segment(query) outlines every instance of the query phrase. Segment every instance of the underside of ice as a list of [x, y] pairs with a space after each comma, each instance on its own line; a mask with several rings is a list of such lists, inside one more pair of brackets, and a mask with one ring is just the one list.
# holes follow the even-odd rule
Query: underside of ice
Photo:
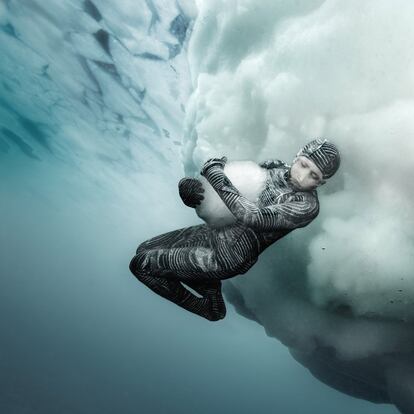
[[[249, 200], [256, 203], [260, 195], [264, 188], [267, 175], [266, 170], [255, 163], [251, 161], [233, 161], [227, 163], [224, 167], [224, 172], [234, 186], [239, 190], [241, 195], [245, 197]], [[221, 227], [236, 223], [236, 219], [204, 176], [197, 177], [202, 183], [204, 191], [203, 195], [204, 199], [199, 206], [196, 207], [196, 212], [199, 217], [203, 219], [206, 223], [212, 227]]]

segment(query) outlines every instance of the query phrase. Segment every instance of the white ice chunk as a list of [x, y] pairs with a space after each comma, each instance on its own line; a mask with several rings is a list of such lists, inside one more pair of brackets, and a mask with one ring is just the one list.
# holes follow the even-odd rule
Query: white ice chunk
[[[253, 161], [233, 161], [227, 163], [224, 168], [225, 173], [235, 187], [239, 190], [241, 194], [249, 200], [256, 203], [260, 194], [264, 188], [268, 172]], [[202, 183], [205, 192], [203, 193], [204, 199], [196, 209], [197, 215], [201, 218], [208, 224], [213, 227], [222, 227], [237, 222], [234, 216], [224, 203], [205, 177], [202, 176], [198, 178]]]

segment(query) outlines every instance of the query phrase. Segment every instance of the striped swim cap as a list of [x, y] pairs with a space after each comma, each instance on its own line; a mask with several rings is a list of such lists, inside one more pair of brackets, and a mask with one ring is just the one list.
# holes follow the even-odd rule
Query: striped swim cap
[[329, 178], [333, 176], [338, 169], [340, 165], [340, 154], [336, 146], [325, 139], [318, 138], [313, 140], [304, 146], [297, 154], [297, 156], [304, 156], [312, 160], [321, 171], [323, 175], [323, 178]]

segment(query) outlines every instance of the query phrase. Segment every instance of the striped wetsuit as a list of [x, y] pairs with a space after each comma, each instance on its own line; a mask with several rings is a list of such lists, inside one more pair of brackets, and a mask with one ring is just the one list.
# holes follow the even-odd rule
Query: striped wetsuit
[[[213, 228], [204, 224], [177, 230], [151, 238], [138, 246], [136, 253], [130, 263], [130, 270], [137, 278], [155, 292], [184, 308], [210, 320], [224, 319], [226, 309], [221, 292], [221, 280], [245, 273], [257, 260], [260, 253], [273, 243], [294, 229], [306, 226], [318, 215], [319, 205], [316, 190], [304, 192], [296, 189], [289, 181], [290, 166], [278, 160], [269, 160], [259, 165], [267, 169], [265, 188], [260, 195], [257, 203], [253, 203], [242, 196], [229, 180], [220, 166], [212, 166], [204, 174], [207, 179], [236, 218], [236, 223], [222, 228]], [[183, 286], [182, 282], [203, 296], [199, 298]], [[187, 179], [187, 194], [192, 191], [191, 182], [196, 179]]]

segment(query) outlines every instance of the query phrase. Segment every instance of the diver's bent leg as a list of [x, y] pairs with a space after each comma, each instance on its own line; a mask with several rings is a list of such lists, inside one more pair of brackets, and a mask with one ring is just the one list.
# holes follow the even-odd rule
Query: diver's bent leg
[[136, 255], [132, 260], [130, 264], [130, 269], [137, 279], [143, 283], [154, 292], [168, 300], [189, 311], [205, 318], [211, 321], [216, 321], [223, 318], [226, 314], [224, 302], [220, 293], [221, 300], [214, 297], [213, 292], [214, 288], [210, 286], [209, 294], [204, 297], [200, 298], [196, 296], [184, 287], [179, 280], [171, 278], [154, 277], [147, 271], [143, 270], [137, 271], [140, 267], [135, 263], [141, 259]]
[[211, 321], [214, 321], [219, 319], [216, 314], [212, 309], [211, 300], [208, 298], [199, 298], [186, 289], [184, 287], [178, 280], [168, 280], [163, 278], [155, 277], [144, 273], [137, 276], [138, 281], [139, 280], [147, 286], [154, 292], [168, 300], [189, 311], [205, 318]]
[[[226, 260], [221, 260], [221, 265], [217, 259], [217, 252], [209, 247], [201, 246], [166, 247], [164, 243], [162, 247], [155, 248], [155, 243], [145, 242], [138, 247], [137, 252], [130, 264], [130, 270], [139, 280], [146, 284], [154, 291], [162, 296], [195, 313], [200, 314], [210, 320], [216, 320], [223, 319], [226, 314], [226, 306], [221, 291], [221, 279], [232, 277], [239, 273], [244, 273], [236, 260], [227, 260], [232, 258], [231, 252], [226, 255]], [[166, 292], [166, 285], [168, 281], [173, 285], [178, 279], [201, 294], [204, 298], [199, 298], [191, 293], [180, 284], [174, 286], [181, 294], [177, 297], [172, 296], [170, 292]], [[157, 241], [166, 241], [166, 235], [162, 235]], [[160, 279], [164, 281], [158, 286], [157, 281], [152, 279]], [[178, 231], [173, 236], [178, 237]], [[224, 267], [223, 262], [229, 265]]]
[[228, 269], [224, 269], [217, 263], [216, 256], [214, 249], [198, 246], [194, 247], [166, 248], [151, 249], [147, 250], [143, 248], [138, 248], [137, 253], [130, 262], [130, 269], [133, 274], [143, 271], [148, 271], [153, 277], [158, 277], [178, 279], [183, 281], [188, 280], [215, 280], [227, 277]]
[[183, 287], [183, 286], [178, 280], [169, 280], [144, 274], [142, 274], [136, 277], [154, 292], [168, 300], [189, 311], [205, 318], [211, 321], [216, 321], [224, 318], [225, 312], [216, 303], [211, 296], [199, 298]]

